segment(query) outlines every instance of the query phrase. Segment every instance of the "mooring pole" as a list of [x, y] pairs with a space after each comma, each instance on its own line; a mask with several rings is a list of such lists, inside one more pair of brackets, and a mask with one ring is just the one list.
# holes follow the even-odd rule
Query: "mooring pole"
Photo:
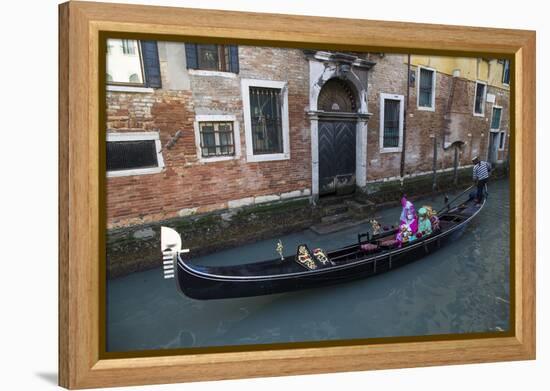
[[458, 184], [458, 146], [456, 143], [454, 147], [455, 148], [454, 161], [454, 182], [455, 188]]
[[437, 138], [435, 134], [433, 137], [433, 163], [432, 167], [433, 173], [433, 178], [432, 191], [434, 192], [436, 191], [437, 183]]

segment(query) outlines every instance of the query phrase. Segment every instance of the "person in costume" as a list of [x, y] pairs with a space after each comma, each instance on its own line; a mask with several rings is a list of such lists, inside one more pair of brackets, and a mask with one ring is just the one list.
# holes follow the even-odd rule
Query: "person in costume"
[[398, 249], [399, 247], [400, 249], [403, 245], [413, 241], [417, 238], [415, 236], [412, 232], [410, 228], [407, 224], [401, 224], [399, 228], [399, 230], [395, 238]]
[[401, 200], [402, 210], [400, 218], [400, 225], [406, 224], [410, 229], [414, 235], [418, 230], [418, 219], [415, 210], [414, 206], [411, 202], [407, 200], [406, 195], [403, 195]]
[[423, 207], [419, 209], [418, 214], [418, 232], [421, 236], [425, 236], [431, 234], [432, 232], [432, 226], [428, 212], [428, 210], [424, 207]]

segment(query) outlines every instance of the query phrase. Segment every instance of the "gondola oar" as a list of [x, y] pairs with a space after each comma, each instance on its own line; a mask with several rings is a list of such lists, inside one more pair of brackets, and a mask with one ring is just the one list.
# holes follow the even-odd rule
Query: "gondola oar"
[[450, 208], [453, 202], [459, 198], [463, 195], [468, 191], [474, 187], [476, 185], [472, 185], [463, 191], [449, 202], [447, 202], [445, 207], [440, 211], [436, 214], [440, 215], [443, 211], [448, 211]]

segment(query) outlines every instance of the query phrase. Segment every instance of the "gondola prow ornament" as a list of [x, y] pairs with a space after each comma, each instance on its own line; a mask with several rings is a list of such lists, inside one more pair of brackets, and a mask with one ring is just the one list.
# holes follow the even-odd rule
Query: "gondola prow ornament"
[[173, 229], [163, 226], [161, 229], [161, 248], [163, 255], [163, 264], [164, 278], [166, 279], [175, 278], [175, 265], [177, 258], [180, 253], [188, 253], [190, 249], [181, 249], [182, 245], [181, 238], [177, 231]]

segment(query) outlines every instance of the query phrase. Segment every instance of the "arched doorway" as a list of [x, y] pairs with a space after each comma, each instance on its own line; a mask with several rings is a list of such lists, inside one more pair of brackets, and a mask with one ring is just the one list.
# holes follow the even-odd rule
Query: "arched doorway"
[[332, 78], [325, 82], [319, 93], [317, 104], [317, 114], [319, 118], [318, 129], [319, 195], [340, 194], [352, 193], [356, 187], [356, 129], [358, 105], [355, 87], [345, 80], [338, 78]]

